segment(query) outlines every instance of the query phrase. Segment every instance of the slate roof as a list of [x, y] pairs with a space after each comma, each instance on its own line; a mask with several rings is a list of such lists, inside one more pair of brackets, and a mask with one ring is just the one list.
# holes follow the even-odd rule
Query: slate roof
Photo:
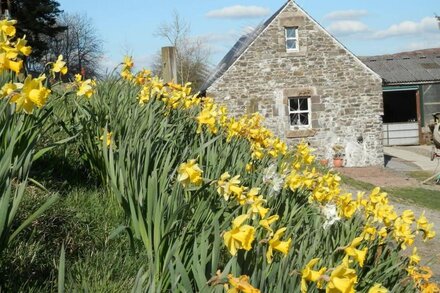
[[436, 48], [432, 49], [420, 50], [380, 56], [362, 57], [360, 58], [365, 64], [382, 77], [383, 81], [385, 85], [413, 84], [426, 83], [435, 83], [440, 82], [440, 48]]
[[224, 57], [213, 71], [213, 72], [207, 80], [202, 86], [200, 91], [203, 93], [219, 78], [225, 73], [242, 54], [251, 44], [271, 23], [281, 12], [288, 4], [292, 0], [289, 0], [278, 10], [268, 19], [263, 23], [257, 27], [254, 31], [240, 37], [240, 38], [231, 49]]

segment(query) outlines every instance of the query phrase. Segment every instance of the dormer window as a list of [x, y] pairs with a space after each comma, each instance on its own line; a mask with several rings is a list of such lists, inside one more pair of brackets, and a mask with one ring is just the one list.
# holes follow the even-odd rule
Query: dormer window
[[286, 27], [285, 30], [285, 38], [286, 50], [289, 51], [297, 51], [299, 50], [298, 41], [298, 27]]

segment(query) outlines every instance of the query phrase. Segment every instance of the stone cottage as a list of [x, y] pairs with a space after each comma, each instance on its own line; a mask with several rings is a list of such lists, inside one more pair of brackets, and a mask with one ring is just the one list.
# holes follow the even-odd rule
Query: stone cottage
[[332, 146], [339, 145], [345, 149], [345, 166], [383, 165], [382, 126], [381, 116], [383, 112], [382, 91], [382, 79], [363, 63], [332, 36], [294, 1], [290, 0], [252, 33], [242, 37], [227, 54], [204, 85], [201, 91], [216, 99], [218, 103], [228, 105], [232, 115], [259, 112], [266, 118], [266, 126], [290, 144], [295, 144], [303, 140], [308, 141], [320, 158], [332, 159], [333, 153]]

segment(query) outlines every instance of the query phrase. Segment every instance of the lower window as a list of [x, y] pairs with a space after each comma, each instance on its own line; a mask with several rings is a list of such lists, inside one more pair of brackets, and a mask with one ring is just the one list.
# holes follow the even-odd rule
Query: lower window
[[289, 117], [290, 127], [294, 129], [297, 128], [310, 128], [311, 124], [311, 101], [310, 97], [290, 97], [289, 100]]

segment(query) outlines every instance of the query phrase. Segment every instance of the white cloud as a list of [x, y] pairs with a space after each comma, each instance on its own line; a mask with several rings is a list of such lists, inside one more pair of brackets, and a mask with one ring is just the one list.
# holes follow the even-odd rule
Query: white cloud
[[394, 24], [385, 30], [379, 31], [373, 34], [373, 38], [377, 38], [380, 39], [399, 36], [410, 35], [414, 35], [423, 33], [438, 32], [438, 24], [437, 20], [433, 17], [426, 17], [418, 22], [410, 21], [405, 21], [398, 24]]
[[206, 16], [210, 18], [225, 18], [229, 19], [244, 18], [257, 18], [266, 16], [271, 12], [268, 8], [257, 6], [248, 6], [236, 5], [234, 6], [226, 7], [224, 8], [207, 12]]
[[341, 36], [345, 36], [360, 33], [365, 32], [369, 30], [367, 25], [362, 22], [358, 21], [350, 20], [342, 20], [340, 21], [336, 21], [330, 24], [327, 28], [328, 31], [335, 35]]
[[358, 19], [369, 14], [367, 10], [342, 10], [340, 11], [335, 11], [330, 13], [325, 16], [326, 19], [331, 20], [351, 20]]
[[440, 36], [432, 38], [416, 41], [411, 42], [406, 46], [405, 50], [417, 50], [431, 48], [436, 48], [440, 47]]
[[227, 45], [228, 46], [232, 46], [231, 42], [232, 43], [236, 41], [242, 36], [249, 33], [253, 32], [256, 28], [252, 26], [245, 26], [238, 30], [234, 29], [221, 33], [212, 33], [201, 35], [200, 37], [211, 43], [222, 43]]

